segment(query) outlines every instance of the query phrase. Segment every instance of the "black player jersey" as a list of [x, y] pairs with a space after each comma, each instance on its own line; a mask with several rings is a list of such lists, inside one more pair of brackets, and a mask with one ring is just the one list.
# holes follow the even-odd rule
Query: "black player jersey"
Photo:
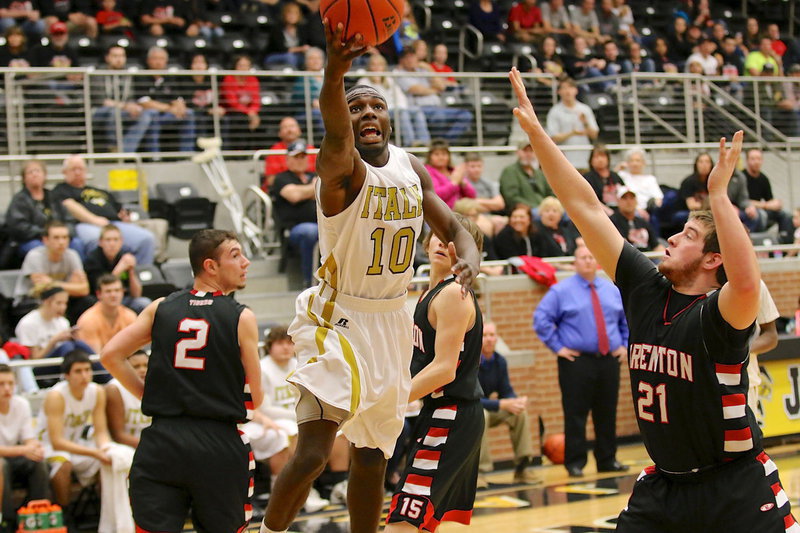
[[733, 328], [722, 318], [719, 308], [719, 291], [698, 295], [683, 295], [673, 290], [671, 284], [646, 257], [629, 244], [625, 243], [617, 265], [616, 282], [620, 289], [630, 330], [628, 362], [634, 406], [640, 431], [649, 454], [659, 468], [669, 472], [686, 472], [724, 463], [760, 447], [761, 433], [753, 414], [747, 406], [749, 341], [753, 326], [741, 331]]
[[[483, 323], [481, 311], [476, 301], [474, 293], [470, 292], [475, 306], [475, 322], [472, 328], [466, 332], [459, 356], [458, 366], [454, 380], [440, 389], [430, 394], [426, 398], [437, 398], [446, 397], [458, 400], [479, 400], [483, 395], [478, 378], [482, 340]], [[428, 321], [428, 309], [431, 302], [436, 295], [449, 284], [455, 282], [455, 276], [444, 280], [431, 290], [420, 300], [415, 308], [413, 334], [414, 348], [411, 365], [411, 375], [414, 376], [434, 360], [435, 353], [435, 345], [436, 331]]]
[[245, 307], [230, 296], [187, 289], [172, 294], [159, 304], [154, 319], [152, 331], [152, 347], [142, 402], [142, 412], [153, 417], [164, 416], [168, 417], [185, 416], [235, 422], [243, 422], [252, 408], [252, 400], [245, 382], [245, 372], [241, 361], [238, 337], [239, 316]]

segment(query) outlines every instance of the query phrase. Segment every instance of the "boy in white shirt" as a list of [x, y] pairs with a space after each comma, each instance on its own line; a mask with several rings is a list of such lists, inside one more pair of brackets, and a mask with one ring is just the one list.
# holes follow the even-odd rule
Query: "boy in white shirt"
[[59, 382], [47, 393], [38, 419], [39, 435], [45, 446], [45, 456], [50, 468], [51, 484], [56, 502], [66, 510], [70, 500], [71, 473], [74, 473], [81, 485], [88, 486], [96, 477], [102, 464], [111, 464], [111, 460], [105, 450], [111, 441], [108, 431], [105, 412], [106, 398], [103, 387], [92, 381], [92, 367], [88, 356], [84, 351], [76, 350], [63, 357], [62, 369], [65, 379]]
[[41, 442], [35, 438], [30, 406], [27, 400], [14, 394], [15, 386], [15, 374], [7, 364], [0, 364], [0, 493], [2, 500], [2, 514], [0, 514], [0, 530], [6, 524], [11, 525], [15, 514], [15, 509], [12, 499], [12, 481], [24, 479], [28, 489], [28, 499], [33, 500], [47, 497], [48, 489], [48, 473], [44, 458], [44, 449]]

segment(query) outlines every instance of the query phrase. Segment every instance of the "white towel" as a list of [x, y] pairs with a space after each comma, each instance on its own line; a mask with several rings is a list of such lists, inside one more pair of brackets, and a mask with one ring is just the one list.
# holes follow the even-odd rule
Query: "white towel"
[[105, 450], [112, 460], [112, 465], [102, 465], [101, 472], [101, 511], [98, 528], [98, 533], [135, 533], [135, 526], [130, 505], [128, 490], [128, 475], [135, 450], [128, 446], [116, 443], [110, 443]]

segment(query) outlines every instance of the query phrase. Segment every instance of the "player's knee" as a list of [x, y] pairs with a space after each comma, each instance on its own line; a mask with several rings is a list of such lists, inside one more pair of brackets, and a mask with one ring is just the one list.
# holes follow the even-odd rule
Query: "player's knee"
[[352, 468], [362, 470], [381, 470], [386, 468], [386, 459], [383, 453], [380, 449], [362, 448], [354, 448], [351, 457]]
[[302, 450], [298, 448], [295, 453], [294, 462], [296, 468], [315, 477], [322, 473], [327, 462], [328, 456], [323, 450], [317, 449], [306, 449]]

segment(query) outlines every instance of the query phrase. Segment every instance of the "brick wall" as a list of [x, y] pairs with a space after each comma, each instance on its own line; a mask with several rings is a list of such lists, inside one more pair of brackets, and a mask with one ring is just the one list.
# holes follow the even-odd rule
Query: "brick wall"
[[[532, 312], [547, 290], [523, 276], [508, 276], [488, 279], [486, 289], [481, 301], [487, 319], [495, 322], [501, 339], [508, 345], [509, 355], [510, 378], [517, 394], [528, 396], [532, 435], [535, 451], [540, 449], [538, 417], [542, 419], [547, 434], [563, 432], [563, 417], [557, 371], [556, 357], [538, 338], [532, 328]], [[793, 316], [800, 294], [800, 259], [785, 259], [778, 260], [762, 260], [762, 275], [782, 316]], [[618, 397], [617, 436], [637, 437], [638, 433], [631, 395], [627, 366], [621, 364], [620, 392]], [[490, 436], [493, 460], [498, 463], [514, 459], [506, 428], [502, 426], [492, 430]], [[590, 416], [587, 428], [587, 438], [593, 440], [593, 429]]]

